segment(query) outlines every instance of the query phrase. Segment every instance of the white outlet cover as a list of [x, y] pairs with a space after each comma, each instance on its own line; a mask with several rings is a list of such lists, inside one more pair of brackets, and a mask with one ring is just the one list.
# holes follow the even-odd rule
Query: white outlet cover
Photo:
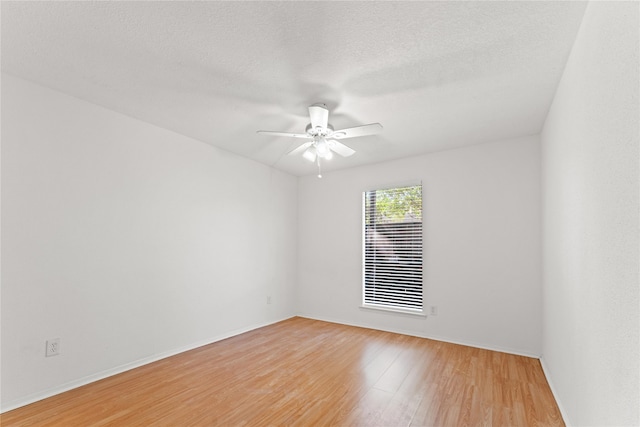
[[46, 347], [45, 356], [48, 357], [59, 355], [60, 351], [60, 338], [55, 338], [46, 341]]

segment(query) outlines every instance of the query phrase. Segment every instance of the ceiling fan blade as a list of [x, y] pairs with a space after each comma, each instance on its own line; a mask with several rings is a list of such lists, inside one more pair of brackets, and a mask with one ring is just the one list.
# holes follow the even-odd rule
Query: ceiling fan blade
[[333, 131], [330, 135], [331, 138], [340, 139], [372, 135], [380, 132], [383, 128], [380, 123], [373, 123], [371, 124]]
[[355, 151], [349, 147], [335, 140], [327, 140], [327, 143], [330, 149], [340, 155], [344, 157], [347, 157], [352, 155], [356, 152]]
[[328, 122], [328, 116], [329, 112], [325, 104], [317, 103], [319, 104], [314, 104], [308, 107], [311, 124], [313, 129], [319, 127], [323, 129], [327, 128]]
[[305, 134], [291, 133], [287, 132], [269, 131], [260, 130], [256, 133], [260, 134], [276, 136], [292, 137], [297, 138], [303, 138], [308, 139], [309, 135]]
[[304, 143], [297, 147], [287, 153], [287, 155], [295, 155], [300, 153], [308, 149], [313, 143], [313, 141], [309, 141], [309, 142]]

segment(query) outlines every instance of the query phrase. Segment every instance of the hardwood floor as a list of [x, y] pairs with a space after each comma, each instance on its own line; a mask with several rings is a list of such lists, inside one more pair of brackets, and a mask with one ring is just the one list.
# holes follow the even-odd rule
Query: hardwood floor
[[538, 360], [529, 358], [402, 335], [299, 318], [288, 320], [159, 361], [70, 391], [0, 415], [1, 426], [261, 426], [274, 425], [311, 426], [321, 425], [360, 426], [564, 426], [563, 422]]

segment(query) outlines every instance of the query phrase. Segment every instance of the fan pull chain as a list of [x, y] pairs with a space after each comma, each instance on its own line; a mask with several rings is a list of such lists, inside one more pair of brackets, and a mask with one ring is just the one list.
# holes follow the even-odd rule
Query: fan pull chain
[[318, 169], [318, 178], [322, 178], [321, 169], [320, 155], [316, 157]]

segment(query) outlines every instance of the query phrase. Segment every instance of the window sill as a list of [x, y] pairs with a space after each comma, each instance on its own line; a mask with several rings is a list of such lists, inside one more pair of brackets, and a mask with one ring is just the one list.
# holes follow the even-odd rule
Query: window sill
[[406, 310], [398, 308], [386, 307], [382, 306], [370, 305], [360, 305], [361, 309], [369, 310], [386, 312], [406, 315], [426, 318], [427, 314], [423, 311], [410, 310]]

